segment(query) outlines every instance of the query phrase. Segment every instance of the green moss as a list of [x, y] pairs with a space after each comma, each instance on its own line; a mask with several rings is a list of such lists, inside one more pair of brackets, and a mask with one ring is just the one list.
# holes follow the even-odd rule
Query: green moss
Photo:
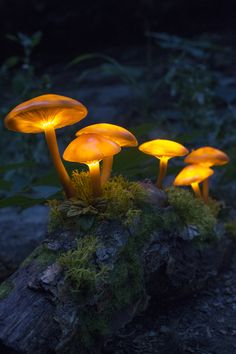
[[92, 192], [91, 179], [89, 173], [90, 172], [79, 172], [78, 170], [74, 170], [72, 173], [72, 181], [74, 188], [76, 192], [76, 199], [83, 201], [89, 204], [92, 204], [93, 200]]
[[[145, 191], [141, 185], [137, 182], [130, 182], [120, 175], [109, 180], [104, 187], [104, 193], [103, 197], [107, 203], [106, 215], [108, 218], [115, 219], [119, 218], [123, 220], [124, 217], [133, 210], [135, 214], [138, 209], [142, 208], [142, 204], [146, 201], [146, 195]], [[130, 217], [130, 214], [127, 216]]]
[[55, 262], [59, 256], [59, 253], [55, 251], [51, 250], [48, 249], [46, 245], [41, 245], [35, 249], [26, 259], [22, 262], [21, 267], [25, 267], [29, 265], [33, 260], [41, 267], [45, 267]]
[[208, 206], [211, 212], [215, 218], [217, 218], [221, 210], [221, 202], [211, 198], [209, 198], [207, 206]]
[[119, 257], [114, 269], [110, 277], [110, 284], [111, 288], [109, 308], [114, 312], [121, 309], [138, 300], [138, 299], [144, 290], [143, 267], [141, 263], [140, 256], [135, 243], [135, 240], [130, 240], [124, 249], [120, 253]]
[[210, 238], [215, 235], [214, 228], [216, 224], [216, 219], [214, 215], [211, 208], [206, 205], [203, 201], [194, 197], [192, 193], [184, 189], [175, 187], [172, 187], [167, 190], [169, 204], [172, 206], [174, 211], [180, 219], [184, 224], [191, 224], [197, 226], [202, 240], [206, 240]]
[[8, 280], [7, 280], [1, 284], [0, 287], [0, 300], [4, 299], [5, 298], [6, 298], [13, 288], [13, 283]]
[[[90, 216], [98, 215], [110, 219], [119, 219], [125, 223], [131, 223], [133, 218], [135, 218], [140, 211], [146, 199], [146, 193], [142, 186], [136, 182], [129, 182], [123, 176], [118, 176], [111, 179], [105, 184], [102, 198], [94, 199], [92, 197], [91, 183], [89, 173], [74, 171], [72, 175], [73, 184], [76, 190], [76, 198], [64, 201], [51, 201], [49, 204], [51, 212], [50, 213], [49, 230], [52, 231], [59, 227], [70, 228], [74, 228], [78, 229], [81, 225], [83, 227], [83, 221], [87, 222], [89, 215], [89, 223], [92, 220]], [[88, 227], [85, 231], [89, 231]]]
[[59, 209], [60, 201], [56, 200], [52, 200], [48, 201], [49, 211], [50, 209], [50, 211], [48, 227], [48, 231], [49, 233], [54, 231], [55, 230], [63, 224], [63, 219], [62, 214]]
[[95, 237], [91, 236], [87, 236], [83, 238], [78, 240], [76, 250], [67, 252], [59, 257], [59, 263], [65, 268], [66, 272], [66, 277], [70, 282], [74, 292], [76, 295], [84, 298], [95, 292], [96, 288], [98, 287], [100, 282], [105, 278], [107, 270], [104, 266], [100, 268], [96, 265], [94, 261], [94, 257], [96, 250], [98, 246], [98, 241]]
[[225, 224], [225, 229], [228, 235], [234, 240], [236, 240], [236, 220], [231, 220], [233, 221], [230, 221], [226, 223]]

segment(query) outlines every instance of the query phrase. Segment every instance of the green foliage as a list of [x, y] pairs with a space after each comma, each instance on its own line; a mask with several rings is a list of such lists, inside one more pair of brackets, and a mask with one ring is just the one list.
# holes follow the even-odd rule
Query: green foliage
[[227, 221], [229, 222], [225, 223], [225, 229], [228, 235], [234, 240], [236, 240], [236, 220], [231, 220], [233, 221]]
[[216, 219], [211, 210], [202, 200], [195, 198], [192, 193], [184, 189], [175, 187], [172, 187], [167, 190], [169, 204], [173, 207], [174, 211], [178, 216], [184, 224], [190, 224], [195, 225], [198, 227], [202, 240], [207, 240], [208, 238], [212, 238], [212, 235], [215, 235], [214, 228], [216, 224]]
[[77, 243], [77, 249], [74, 251], [70, 251], [66, 253], [61, 255], [59, 259], [59, 263], [66, 269], [66, 277], [71, 283], [72, 288], [76, 295], [85, 298], [89, 295], [93, 294], [98, 287], [101, 282], [105, 279], [108, 270], [104, 266], [100, 268], [95, 264], [94, 259], [95, 253], [98, 246], [98, 241], [95, 237], [91, 236], [86, 236], [86, 237], [79, 239]]
[[4, 299], [5, 298], [6, 298], [13, 288], [13, 283], [8, 280], [7, 280], [1, 284], [0, 287], [0, 300]]

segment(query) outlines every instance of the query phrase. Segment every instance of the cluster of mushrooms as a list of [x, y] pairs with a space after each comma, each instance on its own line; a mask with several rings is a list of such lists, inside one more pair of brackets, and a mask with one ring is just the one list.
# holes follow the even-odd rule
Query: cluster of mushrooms
[[[39, 133], [44, 132], [48, 147], [55, 167], [67, 198], [75, 197], [75, 192], [71, 180], [62, 162], [58, 147], [55, 130], [70, 125], [74, 124], [85, 118], [88, 112], [85, 106], [78, 101], [64, 96], [53, 94], [45, 94], [37, 97], [17, 105], [5, 118], [5, 127], [10, 130], [18, 132], [29, 133]], [[63, 154], [63, 158], [67, 161], [86, 164], [89, 168], [94, 198], [99, 198], [102, 194], [102, 189], [104, 185], [110, 177], [113, 163], [113, 156], [119, 153], [122, 147], [134, 147], [138, 145], [137, 140], [133, 134], [126, 129], [116, 125], [105, 123], [100, 123], [85, 127], [76, 133], [76, 138], [68, 145]], [[187, 155], [184, 161], [189, 164], [178, 174], [174, 181], [174, 185], [179, 186], [186, 186], [191, 185], [197, 198], [203, 198], [207, 203], [209, 191], [208, 179], [214, 172], [210, 167], [217, 165], [223, 165], [229, 162], [229, 158], [225, 153], [217, 149], [210, 147], [202, 147], [190, 153], [184, 146], [174, 141], [160, 139], [156, 139], [144, 143], [139, 146], [139, 150], [146, 154], [154, 156], [161, 161], [157, 181], [157, 187], [163, 189], [163, 180], [165, 176], [169, 159]], [[203, 187], [201, 193], [199, 185], [202, 181]], [[102, 169], [100, 173], [100, 163], [102, 160]]]

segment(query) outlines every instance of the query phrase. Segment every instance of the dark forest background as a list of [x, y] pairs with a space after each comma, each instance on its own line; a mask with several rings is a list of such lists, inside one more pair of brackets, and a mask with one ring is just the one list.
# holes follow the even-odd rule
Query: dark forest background
[[93, 1], [95, 0], [79, 1], [72, 0], [68, 1], [46, 0], [1, 0], [0, 7], [0, 26], [1, 58], [8, 56], [14, 51], [19, 49], [15, 44], [8, 41], [5, 35], [21, 32], [29, 34], [40, 30], [44, 37], [36, 52], [44, 52], [46, 58], [50, 60], [49, 55], [57, 54], [62, 59], [68, 57], [68, 53], [76, 55], [80, 51], [103, 49], [107, 47], [141, 44], [145, 42], [145, 32], [148, 30], [172, 33], [184, 36], [193, 36], [204, 32], [223, 33], [228, 34], [228, 40], [232, 41], [236, 38], [232, 35], [236, 28], [235, 16], [236, 12], [236, 2], [228, 0], [197, 0], [190, 1], [182, 0], [131, 0], [127, 1], [107, 0]]

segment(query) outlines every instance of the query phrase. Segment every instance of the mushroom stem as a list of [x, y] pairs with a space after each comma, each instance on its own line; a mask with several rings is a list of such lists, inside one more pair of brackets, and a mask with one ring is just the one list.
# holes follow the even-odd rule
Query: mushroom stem
[[100, 175], [100, 166], [98, 161], [87, 164], [89, 168], [92, 183], [92, 187], [93, 193], [94, 198], [100, 197], [102, 194], [101, 182]]
[[108, 156], [110, 157], [105, 157], [103, 160], [101, 176], [101, 184], [102, 186], [107, 182], [110, 177], [112, 169], [113, 163], [113, 156]]
[[165, 157], [161, 157], [160, 159], [159, 172], [157, 180], [157, 187], [161, 189], [163, 189], [163, 180], [166, 174], [168, 162], [169, 159]]
[[73, 197], [75, 192], [74, 191], [70, 178], [61, 160], [56, 137], [55, 131], [53, 127], [48, 127], [45, 131], [45, 135], [48, 147], [49, 150], [56, 170], [59, 176], [60, 181], [66, 194], [67, 198]]
[[206, 204], [207, 202], [208, 204], [209, 196], [209, 180], [208, 178], [206, 179], [202, 182], [202, 190], [203, 198]]
[[199, 184], [195, 182], [196, 183], [192, 183], [191, 186], [194, 192], [196, 197], [199, 198], [201, 198], [201, 192], [199, 186]]

